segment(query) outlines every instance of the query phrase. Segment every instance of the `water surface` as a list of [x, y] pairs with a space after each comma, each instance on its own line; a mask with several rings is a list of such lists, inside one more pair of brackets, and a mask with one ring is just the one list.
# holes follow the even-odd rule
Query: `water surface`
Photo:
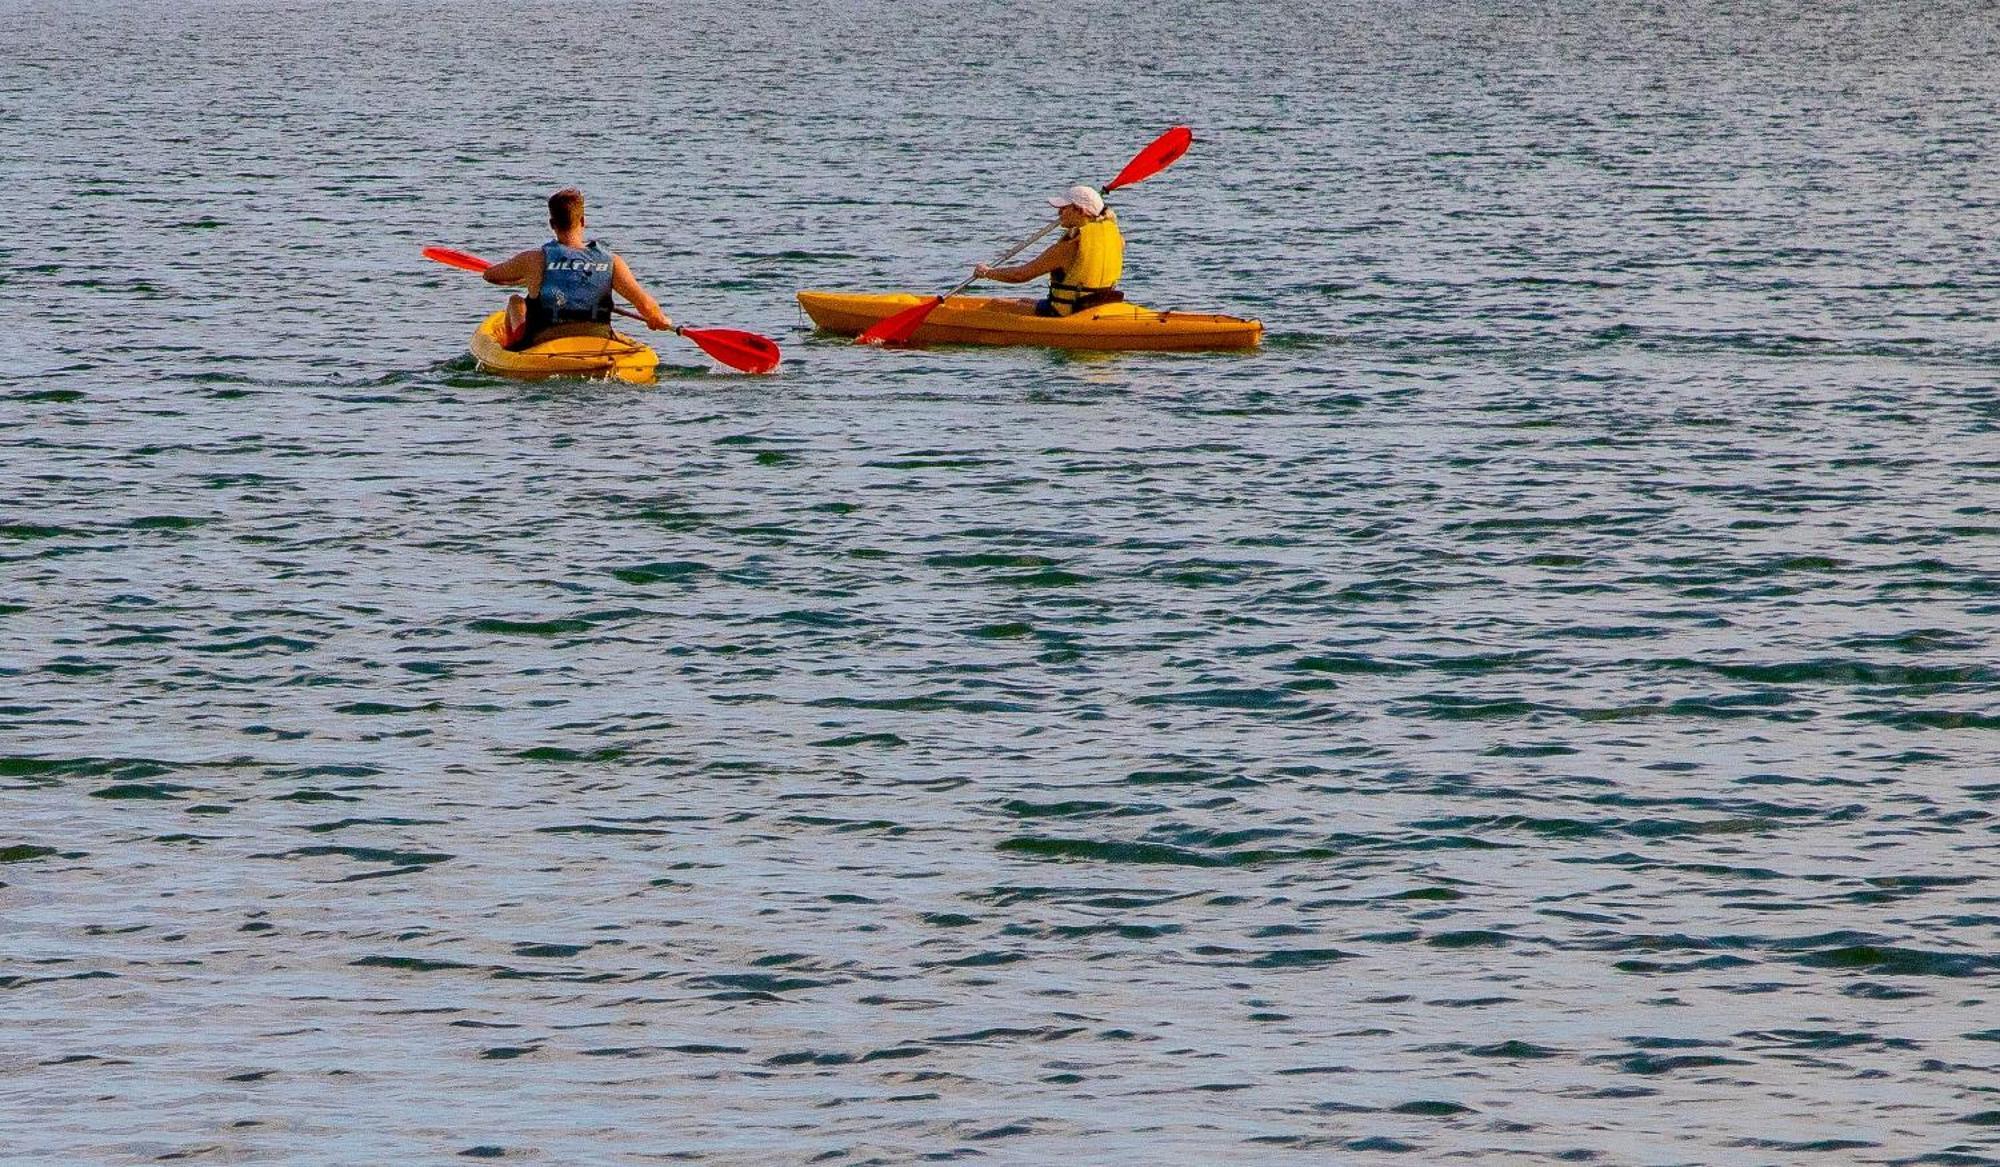
[[[1994, 802], [2000, 795], [2000, 427], [1993, 11], [1982, 5], [1014, 5], [490, 5], [1, 2], [0, 125], [23, 221], [0, 257], [0, 1127], [19, 1162], [987, 1162], [1988, 1163], [2000, 1160]], [[1200, 139], [1170, 172], [1120, 195], [1134, 300], [1262, 317], [1268, 344], [1251, 356], [860, 350], [802, 327], [797, 287], [937, 289], [1036, 225], [1046, 193], [1104, 177], [1176, 121]], [[726, 377], [671, 339], [659, 387], [507, 383], [474, 371], [462, 348], [492, 291], [416, 256], [430, 242], [496, 255], [537, 242], [547, 191], [576, 181], [594, 224], [682, 320], [766, 331], [789, 353], [775, 378]]]

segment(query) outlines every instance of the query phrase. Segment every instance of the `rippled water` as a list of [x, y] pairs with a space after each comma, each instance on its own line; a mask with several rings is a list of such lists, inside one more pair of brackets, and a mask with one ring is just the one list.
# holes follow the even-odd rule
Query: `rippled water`
[[[2000, 1162], [2000, 920], [1993, 859], [2000, 783], [2000, 383], [1996, 27], [1990, 5], [1280, 4], [491, 6], [1, 3], [0, 121], [18, 228], [0, 243], [0, 1157], [23, 1162], [913, 1162]], [[1178, 167], [1122, 196], [1135, 300], [1261, 316], [1268, 345], [1253, 356], [858, 350], [800, 327], [796, 287], [937, 288], [1033, 225], [1049, 190], [1109, 173], [1174, 121], [1200, 136]], [[415, 255], [428, 242], [499, 255], [539, 239], [540, 198], [570, 180], [592, 193], [594, 222], [681, 320], [765, 330], [789, 351], [776, 378], [722, 377], [673, 340], [660, 387], [506, 383], [472, 371], [462, 345], [492, 293]]]

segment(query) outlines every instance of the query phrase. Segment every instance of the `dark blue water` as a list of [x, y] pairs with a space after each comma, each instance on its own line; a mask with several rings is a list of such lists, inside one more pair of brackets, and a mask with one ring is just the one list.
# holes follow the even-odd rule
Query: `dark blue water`
[[[514, 1161], [552, 1163], [1991, 1163], [2000, 1161], [2000, 368], [1996, 16], [1986, 4], [1339, 4], [490, 6], [382, 3], [0, 3], [0, 160], [17, 209], [0, 253], [0, 1154], [17, 1163]], [[1261, 317], [1268, 343], [1251, 356], [866, 350], [807, 332], [790, 301], [798, 287], [933, 291], [1037, 225], [1047, 193], [1110, 173], [1175, 122], [1197, 129], [1188, 158], [1119, 198], [1135, 301]], [[681, 320], [773, 334], [789, 356], [775, 378], [730, 377], [665, 337], [661, 385], [513, 384], [475, 372], [463, 344], [494, 293], [416, 255], [429, 242], [500, 256], [539, 240], [543, 197], [570, 181], [590, 192], [592, 223]]]

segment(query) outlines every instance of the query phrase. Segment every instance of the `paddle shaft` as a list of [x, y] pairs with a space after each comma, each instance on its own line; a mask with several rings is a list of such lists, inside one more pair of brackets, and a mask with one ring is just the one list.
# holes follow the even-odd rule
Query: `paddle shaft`
[[[614, 303], [609, 310], [614, 313], [632, 319], [646, 322], [646, 318], [638, 312]], [[683, 334], [684, 326], [675, 324], [670, 330], [677, 334]]]
[[[615, 314], [646, 323], [646, 318], [637, 312], [614, 303], [609, 310]], [[670, 330], [677, 335], [687, 336], [685, 326], [676, 324]]]
[[[1045, 225], [1005, 253], [997, 257], [989, 266], [997, 266], [1011, 259], [1045, 236], [1060, 225], [1060, 220]], [[939, 300], [945, 300], [963, 291], [972, 284], [978, 281], [981, 277], [973, 275], [943, 295]]]
[[[646, 323], [646, 318], [638, 312], [614, 303], [610, 309], [612, 313]], [[678, 335], [685, 335], [684, 330], [685, 326], [676, 324], [672, 327], [671, 331]]]

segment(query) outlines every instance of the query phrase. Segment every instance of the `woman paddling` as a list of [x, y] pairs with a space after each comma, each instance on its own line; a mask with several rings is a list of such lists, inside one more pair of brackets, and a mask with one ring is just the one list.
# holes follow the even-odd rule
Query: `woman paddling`
[[1076, 185], [1060, 197], [1050, 198], [1049, 203], [1059, 209], [1059, 220], [1065, 231], [1061, 238], [1033, 260], [1010, 267], [994, 267], [981, 263], [974, 268], [974, 276], [1017, 285], [1047, 274], [1050, 278], [1049, 295], [1035, 304], [1038, 316], [1068, 316], [1075, 312], [1125, 299], [1116, 286], [1122, 273], [1124, 242], [1115, 214], [1106, 205], [1102, 196], [1090, 186]]

